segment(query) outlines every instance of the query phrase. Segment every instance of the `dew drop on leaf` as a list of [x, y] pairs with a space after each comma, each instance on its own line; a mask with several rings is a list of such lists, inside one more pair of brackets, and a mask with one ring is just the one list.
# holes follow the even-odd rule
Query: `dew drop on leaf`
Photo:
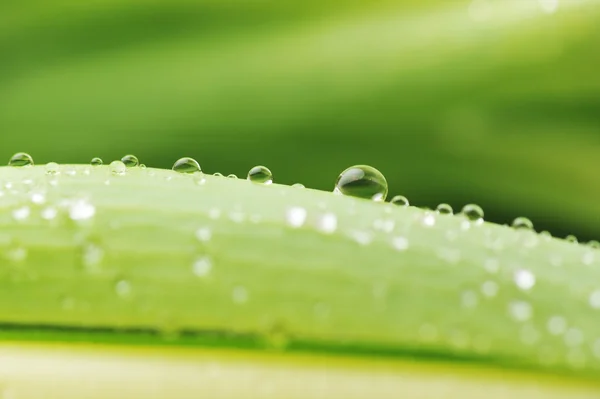
[[126, 165], [121, 161], [114, 161], [110, 164], [109, 168], [112, 174], [116, 176], [122, 176], [126, 174]]
[[128, 168], [136, 167], [139, 166], [139, 161], [137, 157], [133, 155], [129, 154], [130, 155], [125, 155], [121, 160], [122, 163]]
[[13, 155], [10, 159], [8, 165], [11, 166], [16, 167], [33, 166], [34, 164], [33, 158], [29, 154], [21, 152]]
[[570, 243], [578, 243], [578, 240], [576, 236], [572, 235], [567, 235], [569, 236], [565, 237], [565, 240]]
[[453, 209], [450, 205], [445, 203], [440, 203], [436, 208], [436, 212], [439, 214], [445, 214], [449, 215], [453, 214]]
[[528, 218], [524, 217], [518, 217], [513, 221], [511, 226], [516, 229], [529, 230], [533, 230], [534, 228], [533, 223]]
[[181, 173], [190, 174], [198, 172], [201, 172], [201, 168], [199, 164], [195, 159], [188, 157], [183, 157], [176, 161], [173, 166], [172, 169], [177, 172]]
[[271, 171], [267, 167], [263, 166], [255, 166], [248, 172], [247, 179], [248, 180], [255, 183], [266, 184], [272, 184], [273, 180], [273, 175]]
[[384, 201], [387, 196], [388, 190], [388, 184], [382, 173], [373, 167], [365, 165], [356, 165], [344, 170], [339, 176], [335, 184], [334, 193], [377, 201]]
[[297, 188], [304, 188], [306, 187], [302, 184], [300, 183], [296, 183], [294, 184], [290, 187]]
[[475, 204], [468, 204], [463, 207], [463, 208], [461, 212], [467, 219], [473, 222], [480, 223], [484, 222], [483, 221], [484, 213], [481, 207]]
[[409, 201], [405, 196], [399, 195], [395, 195], [390, 201], [390, 203], [395, 205], [405, 207], [409, 206]]
[[237, 175], [233, 174], [229, 174], [227, 177], [227, 178], [236, 179], [238, 178]]
[[93, 166], [102, 166], [103, 164], [103, 160], [101, 158], [95, 157], [91, 160], [90, 164]]
[[49, 175], [53, 176], [59, 174], [59, 172], [60, 166], [55, 162], [51, 162], [47, 164], [46, 163], [45, 170], [47, 175]]

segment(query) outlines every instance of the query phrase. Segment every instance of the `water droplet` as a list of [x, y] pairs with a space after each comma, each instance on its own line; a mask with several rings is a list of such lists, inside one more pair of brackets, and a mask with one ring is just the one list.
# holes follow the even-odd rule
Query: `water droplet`
[[139, 167], [140, 169], [144, 170], [148, 167], [144, 164], [140, 164]]
[[482, 284], [481, 290], [483, 294], [487, 297], [493, 297], [497, 295], [499, 288], [497, 283], [493, 281], [487, 281]]
[[340, 194], [378, 201], [384, 201], [387, 196], [388, 188], [388, 184], [383, 174], [376, 169], [366, 165], [358, 165], [349, 168], [342, 172], [338, 178], [335, 185], [334, 192]]
[[198, 240], [202, 242], [207, 242], [211, 240], [212, 236], [212, 231], [207, 227], [201, 227], [203, 228], [199, 228], [196, 232], [195, 235]]
[[71, 202], [68, 210], [71, 220], [76, 221], [85, 221], [93, 218], [96, 212], [96, 208], [91, 203], [84, 199], [78, 199]]
[[30, 196], [31, 202], [36, 205], [41, 205], [45, 203], [46, 201], [46, 194], [40, 191], [34, 191], [36, 192], [32, 192]]
[[41, 215], [42, 219], [49, 221], [54, 220], [58, 214], [58, 210], [55, 208], [51, 206], [45, 208], [41, 211]]
[[472, 291], [468, 290], [469, 291], [464, 291], [461, 296], [461, 302], [463, 307], [468, 308], [474, 308], [477, 306], [478, 302], [478, 298], [476, 293]]
[[192, 174], [191, 173], [201, 172], [201, 168], [199, 164], [195, 159], [188, 157], [183, 157], [176, 161], [171, 169], [180, 173]]
[[249, 171], [247, 176], [247, 180], [257, 183], [266, 184], [271, 184], [273, 180], [273, 176], [270, 170], [264, 166], [255, 166]]
[[218, 177], [223, 177], [223, 174], [222, 174], [218, 172], [217, 172], [213, 174], [213, 176]]
[[567, 235], [569, 236], [565, 237], [565, 240], [570, 243], [578, 243], [578, 240], [576, 236], [572, 235]]
[[109, 168], [112, 174], [116, 176], [122, 176], [126, 174], [126, 165], [121, 161], [114, 161], [110, 164]]
[[71, 167], [67, 167], [65, 171], [65, 174], [69, 176], [75, 176], [77, 173], [76, 169], [74, 167], [70, 166]]
[[307, 212], [305, 208], [299, 207], [290, 207], [286, 212], [286, 220], [288, 225], [294, 228], [299, 228], [303, 226], [306, 220], [307, 216]]
[[423, 221], [422, 221], [425, 226], [430, 227], [434, 226], [436, 221], [435, 217], [432, 213], [428, 212], [427, 212], [423, 218]]
[[482, 208], [475, 204], [469, 204], [464, 206], [461, 212], [465, 217], [471, 221], [475, 222], [478, 224], [483, 222], [484, 213], [482, 209]]
[[331, 213], [325, 213], [318, 218], [317, 225], [317, 229], [322, 232], [326, 234], [331, 234], [335, 232], [337, 228], [337, 218], [335, 214]]
[[139, 166], [139, 161], [137, 157], [133, 155], [129, 154], [130, 155], [125, 155], [121, 160], [122, 163], [128, 168], [136, 167]]
[[90, 162], [92, 166], [102, 166], [103, 164], [103, 160], [101, 158], [95, 157]]
[[590, 294], [589, 299], [589, 303], [592, 308], [596, 309], [600, 309], [600, 290], [596, 290]]
[[205, 184], [206, 183], [206, 179], [204, 174], [201, 172], [196, 172], [198, 173], [194, 173], [193, 178], [195, 184], [200, 186]]
[[23, 206], [13, 210], [12, 214], [13, 218], [17, 221], [24, 221], [28, 219], [30, 215], [31, 211], [29, 207], [30, 206]]
[[392, 238], [392, 245], [396, 250], [400, 251], [404, 251], [409, 248], [409, 244], [408, 240], [404, 237], [400, 236]]
[[21, 152], [13, 155], [10, 159], [8, 165], [11, 166], [16, 167], [33, 166], [34, 164], [33, 158], [28, 154], [26, 153]]
[[596, 249], [600, 249], [600, 242], [596, 240], [592, 240], [587, 243], [587, 245], [590, 247]]
[[131, 295], [132, 289], [131, 284], [126, 280], [119, 280], [115, 285], [115, 291], [117, 295], [123, 298], [129, 297]]
[[396, 205], [400, 206], [405, 207], [409, 206], [409, 202], [407, 198], [401, 195], [396, 195], [391, 199], [390, 203]]
[[46, 172], [47, 175], [51, 175], [51, 176], [59, 174], [60, 166], [55, 162], [51, 162], [47, 164], [46, 164], [45, 168]]
[[232, 292], [232, 298], [234, 302], [238, 304], [242, 304], [247, 302], [249, 297], [248, 292], [246, 288], [242, 286], [235, 286]]
[[583, 332], [580, 330], [576, 328], [569, 328], [565, 333], [564, 340], [566, 345], [570, 347], [573, 347], [578, 346], [582, 344], [584, 340]]
[[445, 203], [440, 203], [436, 208], [437, 213], [441, 214], [445, 214], [449, 215], [453, 214], [453, 209], [450, 205]]
[[514, 280], [516, 285], [521, 289], [526, 291], [531, 289], [535, 285], [536, 281], [535, 275], [531, 271], [523, 269], [520, 269], [514, 272]]
[[205, 256], [199, 258], [194, 261], [192, 269], [194, 274], [199, 277], [204, 277], [208, 275], [211, 271], [212, 267], [212, 263], [209, 257]]
[[509, 314], [517, 321], [522, 322], [527, 320], [531, 318], [533, 313], [533, 309], [531, 305], [527, 302], [523, 301], [513, 301], [509, 303]]
[[296, 183], [294, 184], [290, 187], [297, 188], [304, 188], [306, 187], [302, 184], [300, 183]]
[[238, 179], [237, 175], [233, 174], [229, 174], [227, 177], [227, 178], [234, 179]]
[[551, 335], [561, 335], [565, 333], [567, 328], [567, 322], [565, 318], [561, 316], [552, 316], [548, 321], [547, 325], [548, 331]]
[[525, 217], [517, 217], [517, 218], [513, 220], [512, 225], [513, 228], [518, 229], [529, 230], [533, 230], [534, 228], [533, 224], [530, 219], [529, 219]]

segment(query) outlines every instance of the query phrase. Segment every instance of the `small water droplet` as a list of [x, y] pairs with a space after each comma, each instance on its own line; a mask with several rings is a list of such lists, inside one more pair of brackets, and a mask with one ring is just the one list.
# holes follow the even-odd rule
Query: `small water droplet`
[[335, 185], [334, 192], [340, 194], [378, 201], [384, 201], [387, 196], [388, 190], [388, 184], [383, 174], [373, 167], [365, 165], [356, 165], [344, 170], [339, 176]]
[[440, 203], [436, 208], [437, 213], [441, 214], [452, 215], [453, 213], [453, 209], [450, 205], [445, 203]]
[[51, 221], [55, 219], [58, 214], [58, 210], [54, 207], [50, 206], [45, 208], [41, 211], [41, 218], [47, 221]]
[[248, 292], [246, 288], [242, 286], [235, 286], [232, 292], [232, 298], [234, 302], [238, 304], [242, 304], [247, 302], [249, 297]]
[[183, 157], [176, 161], [171, 169], [180, 173], [190, 174], [194, 173], [201, 172], [201, 168], [199, 164], [195, 159], [188, 157]]
[[424, 215], [423, 220], [423, 225], [430, 227], [434, 226], [436, 221], [434, 214], [428, 212]]
[[273, 176], [270, 170], [264, 166], [255, 166], [249, 171], [247, 176], [247, 180], [257, 183], [266, 184], [272, 184], [273, 180]]
[[55, 162], [49, 162], [45, 167], [46, 174], [51, 176], [59, 174], [60, 166]]
[[122, 163], [128, 168], [136, 167], [139, 166], [139, 161], [137, 157], [133, 155], [129, 154], [127, 155], [125, 155], [121, 160]]
[[570, 347], [573, 347], [578, 346], [582, 344], [584, 340], [583, 332], [579, 329], [575, 328], [569, 328], [565, 333], [564, 338], [565, 344]]
[[17, 221], [24, 221], [28, 219], [30, 215], [31, 211], [29, 207], [30, 206], [22, 206], [18, 208], [13, 210], [12, 214], [13, 218]]
[[545, 240], [546, 241], [547, 241], [551, 240], [552, 236], [550, 232], [546, 231], [543, 231], [539, 233], [539, 236]]
[[46, 201], [46, 196], [44, 192], [38, 191], [36, 191], [31, 193], [30, 198], [32, 203], [36, 205], [43, 205]]
[[91, 160], [90, 164], [93, 166], [102, 166], [103, 164], [103, 160], [101, 158], [95, 157]]
[[211, 240], [212, 236], [212, 231], [207, 227], [202, 227], [197, 230], [196, 231], [195, 235], [198, 240], [202, 242], [208, 242]]
[[227, 177], [227, 178], [234, 179], [238, 179], [237, 175], [233, 174], [229, 174]]
[[461, 302], [463, 307], [468, 308], [474, 308], [477, 306], [478, 302], [478, 298], [476, 293], [472, 291], [468, 290], [469, 291], [464, 291], [461, 296]]
[[404, 251], [408, 249], [409, 248], [409, 244], [408, 240], [404, 237], [400, 236], [392, 238], [392, 245], [396, 250], [400, 251]]
[[409, 200], [405, 197], [401, 195], [395, 195], [390, 201], [390, 203], [395, 205], [405, 207], [409, 206]]
[[600, 289], [592, 292], [589, 297], [589, 303], [592, 308], [596, 309], [600, 309]]
[[514, 280], [516, 285], [522, 290], [526, 291], [531, 289], [535, 285], [536, 281], [535, 275], [531, 271], [523, 269], [520, 269], [514, 272]]
[[201, 172], [196, 172], [195, 174], [194, 172], [193, 179], [195, 184], [200, 186], [205, 184], [206, 183], [206, 179], [204, 174]]
[[213, 176], [218, 177], [224, 177], [223, 174], [222, 174], [218, 172], [217, 172], [213, 174]]
[[294, 184], [290, 187], [297, 188], [304, 188], [306, 187], [302, 184], [300, 183], [296, 183]]
[[492, 281], [487, 281], [482, 284], [481, 290], [482, 292], [485, 296], [490, 298], [496, 296], [498, 292], [499, 288], [498, 284], [496, 282]]
[[596, 249], [600, 249], [600, 242], [596, 240], [592, 240], [587, 243], [587, 245], [590, 247]]
[[71, 202], [68, 210], [71, 220], [76, 221], [84, 221], [89, 220], [93, 218], [96, 212], [95, 206], [85, 199], [78, 199]]
[[145, 164], [141, 164], [140, 163], [139, 168], [143, 170], [147, 169], [147, 166]]
[[533, 310], [532, 306], [527, 302], [523, 301], [513, 301], [509, 303], [509, 314], [517, 321], [521, 322], [529, 320], [532, 316]]
[[352, 230], [354, 231], [349, 232], [349, 235], [357, 244], [365, 246], [371, 243], [373, 239], [372, 234], [367, 231], [356, 230]]
[[112, 174], [116, 176], [122, 176], [126, 174], [126, 170], [127, 168], [125, 164], [121, 161], [114, 161], [110, 164], [109, 168]]
[[120, 280], [116, 282], [115, 287], [115, 291], [119, 297], [124, 298], [126, 298], [130, 296], [132, 292], [132, 288], [130, 283], [126, 280]]
[[555, 336], [564, 334], [566, 332], [567, 328], [567, 322], [565, 318], [561, 316], [553, 316], [549, 318], [547, 325], [548, 331], [551, 335], [555, 335]]
[[34, 164], [33, 158], [28, 154], [26, 153], [21, 152], [13, 155], [10, 159], [8, 165], [11, 166], [16, 167], [33, 166]]
[[335, 214], [331, 213], [325, 213], [318, 218], [317, 225], [317, 229], [322, 232], [326, 234], [331, 234], [335, 232], [337, 228], [337, 218]]
[[529, 219], [525, 217], [518, 217], [513, 220], [512, 225], [513, 228], [518, 229], [529, 230], [533, 230], [534, 228], [533, 224], [530, 219]]
[[211, 271], [212, 267], [212, 263], [210, 258], [206, 256], [202, 256], [194, 261], [192, 268], [195, 275], [199, 277], [204, 277], [208, 275]]
[[299, 207], [290, 207], [286, 212], [286, 220], [288, 225], [294, 228], [299, 228], [303, 226], [306, 220], [307, 216], [307, 212], [305, 208]]
[[463, 207], [461, 214], [463, 215], [469, 220], [478, 224], [483, 223], [484, 212], [483, 212], [482, 208], [475, 204], [468, 204]]
[[565, 237], [565, 240], [570, 243], [578, 243], [578, 240], [576, 236], [572, 235], [567, 235], [569, 236]]

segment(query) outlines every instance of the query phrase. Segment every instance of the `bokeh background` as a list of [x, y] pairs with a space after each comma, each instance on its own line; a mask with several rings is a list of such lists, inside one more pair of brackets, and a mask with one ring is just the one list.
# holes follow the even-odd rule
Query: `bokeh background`
[[205, 172], [244, 175], [256, 163], [272, 168], [276, 182], [287, 184], [299, 182], [313, 188], [330, 190], [341, 169], [364, 162], [380, 169], [390, 182], [390, 194], [405, 194], [413, 205], [432, 207], [443, 201], [457, 208], [472, 201], [483, 206], [487, 219], [506, 224], [521, 214], [531, 217], [538, 230], [548, 229], [558, 237], [573, 233], [583, 240], [600, 238], [600, 9], [599, 0], [221, 0], [1, 0], [0, 5], [0, 159], [7, 159], [18, 150], [31, 153], [37, 162], [83, 163], [98, 155], [107, 162], [133, 152], [148, 166], [169, 167], [179, 156], [195, 156]]

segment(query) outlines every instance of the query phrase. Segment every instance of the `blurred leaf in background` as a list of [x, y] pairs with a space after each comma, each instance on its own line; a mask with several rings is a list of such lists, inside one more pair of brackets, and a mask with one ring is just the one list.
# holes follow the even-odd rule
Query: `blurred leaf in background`
[[600, 186], [596, 172], [600, 145], [600, 1], [596, 0], [454, 0], [304, 1], [180, 0], [95, 0], [79, 3], [62, 0], [5, 0], [0, 3], [0, 159], [8, 159], [15, 151], [29, 151], [38, 162], [87, 162], [96, 155], [108, 161], [133, 152], [146, 164], [166, 168], [183, 155], [197, 158], [206, 172], [244, 175], [256, 163], [271, 167], [278, 183], [302, 182], [309, 187], [330, 190], [338, 173], [350, 164], [365, 163], [379, 168], [390, 182], [390, 194], [405, 194], [414, 206], [432, 206], [445, 201], [457, 208], [470, 201], [483, 205], [488, 220], [506, 223], [520, 215], [530, 216], [538, 227], [560, 236], [572, 233], [583, 239], [600, 238]]

